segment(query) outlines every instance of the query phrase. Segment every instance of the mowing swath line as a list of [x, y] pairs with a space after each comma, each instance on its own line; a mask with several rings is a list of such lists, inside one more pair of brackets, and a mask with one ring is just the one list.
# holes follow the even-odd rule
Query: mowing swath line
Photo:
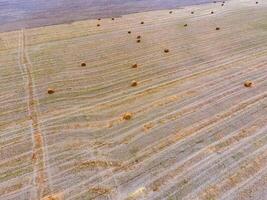
[[[212, 149], [212, 147], [221, 143], [223, 142], [220, 140], [223, 140], [229, 136], [225, 135], [225, 136], [219, 139], [217, 139], [211, 143], [209, 143], [209, 142], [205, 144], [205, 148], [201, 150], [200, 151], [200, 152], [204, 150], [204, 152], [205, 154], [205, 151], [210, 152], [209, 149]], [[186, 146], [186, 143], [182, 144], [180, 144], [174, 148], [173, 147], [172, 151], [166, 152], [164, 152], [164, 154], [159, 155], [155, 160], [157, 159], [164, 160], [164, 157], [168, 155], [172, 154], [173, 151], [174, 155], [176, 155], [178, 153], [176, 149], [180, 149], [179, 148], [180, 145], [181, 148], [182, 145]], [[213, 130], [207, 130], [203, 133], [201, 133], [201, 135], [209, 137], [213, 137], [207, 134]], [[252, 123], [250, 123], [248, 127], [250, 127], [254, 125], [258, 124], [257, 120]], [[165, 174], [161, 174], [164, 179], [166, 179], [166, 175], [169, 173], [163, 173]], [[233, 133], [233, 134], [231, 132], [230, 136], [232, 135], [234, 134], [235, 136], [238, 132], [238, 130]], [[242, 119], [242, 115], [241, 115], [236, 119]], [[164, 180], [158, 179], [157, 180], [162, 183], [163, 181]], [[190, 141], [187, 142], [192, 141], [193, 141], [193, 138], [188, 140]], [[141, 166], [144, 166], [145, 163], [143, 162]], [[246, 135], [247, 138], [250, 135]], [[243, 127], [238, 127], [241, 128], [245, 128]], [[218, 131], [214, 131], [212, 132], [216, 132]], [[260, 123], [261, 125], [263, 122]], [[255, 113], [257, 112], [255, 111], [254, 111]], [[265, 120], [264, 120], [265, 122], [267, 121]], [[152, 160], [151, 163], [153, 163]], [[142, 175], [142, 173], [139, 174]], [[253, 131], [249, 131], [251, 132]], [[249, 133], [251, 134], [253, 133]], [[215, 135], [214, 133], [213, 135]], [[171, 173], [171, 170], [170, 171]]]
[[[161, 176], [166, 177], [164, 175]], [[207, 149], [206, 147], [205, 149]], [[211, 145], [210, 144], [210, 146], [211, 146]], [[203, 151], [202, 150], [202, 152], [203, 152]], [[204, 152], [205, 154], [205, 151]], [[166, 154], [167, 154], [167, 153], [166, 152]], [[168, 154], [169, 154], [169, 153], [168, 152]], [[162, 155], [162, 157], [163, 157], [163, 156]], [[143, 165], [142, 164], [142, 166], [143, 166]], [[150, 169], [151, 169], [151, 168], [150, 167]], [[140, 175], [141, 175], [141, 174], [140, 173]], [[166, 175], [166, 174], [165, 173], [165, 175]]]
[[[243, 158], [233, 164], [232, 164], [222, 171], [219, 172], [218, 176], [217, 176], [214, 178], [209, 179], [205, 184], [207, 185], [216, 181], [221, 178], [222, 179], [225, 173], [230, 170], [237, 170], [242, 162], [247, 162], [249, 163], [248, 159], [250, 159], [253, 161], [255, 156], [258, 154], [259, 157], [261, 157], [263, 152], [263, 154], [266, 153], [266, 148], [267, 147], [263, 146], [258, 149], [256, 149], [253, 153], [245, 155]], [[209, 170], [204, 170], [204, 172], [201, 172], [200, 175], [196, 176], [197, 177], [190, 181], [195, 182], [197, 179], [198, 178], [201, 178], [206, 176], [209, 175], [207, 171]], [[194, 190], [191, 190], [191, 193], [187, 194], [186, 196], [190, 195], [192, 193], [196, 194], [195, 193], [200, 189], [198, 188]], [[233, 154], [228, 154], [226, 159], [224, 160], [227, 161], [232, 155]], [[216, 166], [224, 163], [221, 161], [217, 163], [215, 163]], [[168, 196], [174, 195], [179, 192], [175, 191], [173, 193]], [[163, 194], [159, 194], [158, 194], [158, 198], [160, 198], [160, 200]], [[168, 187], [175, 187], [175, 183], [170, 186]], [[164, 187], [165, 191], [171, 190], [170, 189], [172, 188], [165, 189]], [[193, 198], [189, 197], [188, 199], [194, 199], [194, 196]], [[194, 166], [197, 168], [199, 166]], [[201, 164], [200, 166], [203, 167]], [[186, 174], [183, 175], [186, 176]], [[266, 154], [265, 157], [266, 159]], [[210, 168], [212, 168], [211, 166]], [[159, 196], [161, 195], [161, 197]], [[205, 167], [205, 164], [204, 165]]]
[[[242, 104], [233, 108], [231, 108], [230, 111], [226, 112], [222, 114], [221, 118], [225, 118], [229, 117], [228, 114], [233, 110], [239, 110], [241, 106], [242, 107], [245, 107], [243, 106], [247, 107], [250, 104], [255, 104], [255, 101], [261, 98], [263, 98], [266, 96], [264, 95], [259, 95], [246, 101], [242, 102]], [[72, 189], [73, 190], [75, 188], [80, 186], [80, 187], [86, 183], [86, 181], [84, 181], [80, 183], [79, 182], [78, 186], [75, 186], [68, 188], [67, 192], [68, 191]], [[148, 155], [143, 155], [143, 157], [149, 157], [151, 153], [152, 152], [146, 152], [144, 153]], [[122, 170], [118, 169], [115, 169], [116, 172], [120, 172]], [[144, 160], [144, 158], [141, 159], [140, 155], [138, 158], [140, 160]], [[215, 121], [212, 122], [214, 123], [218, 123], [216, 119]], [[156, 151], [158, 152], [154, 152], [152, 153], [157, 154], [160, 152]], [[105, 177], [109, 177], [108, 173]], [[130, 164], [133, 163], [129, 161], [128, 163]], [[165, 149], [162, 151], [166, 151], [166, 149]], [[210, 126], [209, 124], [208, 128]], [[159, 149], [162, 150], [161, 148]], [[175, 142], [174, 140], [173, 142]], [[166, 148], [166, 146], [164, 147]]]
[[7, 200], [12, 199], [12, 200], [16, 199], [24, 193], [29, 192], [30, 194], [31, 186], [26, 186], [22, 188], [11, 193], [8, 193], [2, 196], [1, 195], [1, 199]]
[[[230, 169], [233, 173], [231, 173], [231, 175], [235, 175], [240, 173], [241, 172], [247, 172], [246, 170], [247, 165], [251, 167], [251, 163], [256, 164], [251, 168], [254, 170], [258, 171], [260, 167], [259, 168], [259, 164], [263, 166], [264, 166], [263, 161], [266, 165], [267, 158], [266, 151], [267, 153], [266, 145], [262, 145], [259, 149], [255, 150], [253, 153], [247, 154], [241, 159], [234, 163]], [[229, 168], [228, 168], [219, 173], [219, 177], [214, 178], [210, 179], [206, 185], [214, 184], [218, 187], [217, 191], [219, 194], [217, 195], [223, 195], [221, 190], [223, 190], [223, 187], [229, 187], [231, 182], [229, 184], [229, 179], [231, 179], [231, 176], [228, 176], [227, 172], [229, 172]], [[242, 183], [242, 180], [238, 180], [236, 184], [237, 187], [240, 182]], [[249, 174], [245, 174], [242, 178], [246, 177]], [[198, 196], [204, 196], [203, 191], [201, 192], [203, 193]], [[234, 156], [234, 153], [232, 153], [231, 156]], [[205, 189], [209, 189], [209, 187], [208, 187], [204, 189], [205, 192]], [[250, 157], [252, 159], [247, 159]], [[243, 167], [246, 169], [244, 171]], [[246, 164], [246, 167], [243, 165]], [[258, 154], [257, 158], [256, 154]], [[227, 174], [226, 178], [225, 174]], [[260, 161], [259, 162], [259, 163], [256, 162]]]
[[221, 198], [223, 200], [231, 199], [229, 197], [230, 195], [234, 195], [243, 188], [249, 185], [252, 187], [253, 184], [261, 178], [265, 176], [266, 178], [267, 176], [267, 164], [265, 168], [264, 166], [263, 169], [262, 169], [253, 176], [246, 180], [242, 182], [240, 182], [242, 183], [231, 190], [224, 194], [223, 195]]
[[[192, 78], [195, 76], [199, 76], [205, 73], [205, 72], [209, 72], [212, 73], [223, 69], [219, 69], [225, 67], [226, 66], [218, 66], [220, 67], [211, 68], [213, 69], [204, 70], [189, 76], [185, 76], [181, 78], [173, 80], [159, 84], [160, 85], [153, 86], [149, 88], [144, 89], [145, 91], [149, 91], [154, 89], [160, 87], [164, 88], [170, 85], [172, 85], [178, 82], [184, 81], [188, 79]], [[43, 121], [43, 123], [49, 121], [47, 122], [57, 119], [62, 118], [63, 114], [65, 115], [67, 114], [69, 115], [80, 112], [81, 110], [85, 108], [85, 105], [81, 105], [81, 106], [74, 107], [69, 109], [63, 113], [59, 115], [55, 115], [55, 116], [50, 118]], [[109, 102], [115, 101], [120, 99], [122, 98], [115, 98], [119, 95], [117, 94], [116, 94], [114, 99], [107, 101], [98, 103], [93, 106], [90, 106], [86, 108], [88, 110], [104, 104], [111, 103]], [[133, 94], [130, 95], [135, 95], [143, 93], [139, 91], [138, 92], [134, 92]], [[85, 104], [88, 105], [90, 104]]]
[[[117, 81], [121, 79], [116, 80], [118, 79], [112, 81], [114, 86], [114, 81], [119, 82]], [[111, 75], [114, 71], [117, 72], [114, 70], [113, 69], [111, 74], [109, 71], [108, 75], [110, 73]], [[105, 87], [109, 87], [112, 85], [105, 85]], [[60, 81], [61, 80], [53, 82], [54, 83], [56, 83]], [[232, 49], [233, 49], [233, 45], [235, 44], [231, 44]], [[77, 79], [73, 79], [76, 80], [81, 80], [81, 78]], [[66, 99], [62, 98], [62, 101], [64, 99], [65, 100], [69, 100], [65, 98]], [[250, 50], [248, 48], [247, 47], [246, 51]], [[168, 68], [165, 67], [164, 69], [166, 70]], [[121, 80], [125, 80], [125, 76], [124, 78]], [[93, 88], [95, 85], [92, 85]], [[245, 43], [250, 44], [248, 42]], [[252, 44], [254, 43], [252, 42], [251, 42]], [[230, 48], [226, 49], [229, 50], [229, 49]], [[255, 48], [254, 46], [253, 49]], [[259, 48], [258, 51], [260, 50]], [[218, 56], [217, 54], [216, 57]], [[157, 59], [160, 60], [162, 59]], [[262, 44], [261, 42], [260, 44]], [[187, 63], [186, 65], [188, 65]], [[116, 84], [118, 84], [117, 82]]]
[[266, 93], [264, 94], [263, 92], [263, 95], [259, 95], [255, 97], [242, 102], [237, 106], [234, 106], [225, 112], [223, 112], [212, 118], [207, 120], [204, 120], [200, 123], [194, 127], [192, 128], [185, 129], [181, 134], [177, 133], [166, 138], [154, 145], [154, 147], [151, 151], [151, 149], [144, 150], [144, 152], [142, 152], [142, 154], [137, 157], [139, 160], [143, 160], [144, 158], [152, 156], [149, 154], [156, 154], [160, 152], [165, 151], [172, 148], [174, 144], [178, 144], [188, 137], [192, 138], [194, 135], [198, 134], [201, 130], [210, 128], [224, 120], [230, 117], [231, 113], [235, 112], [237, 113], [242, 112], [242, 110], [253, 105], [257, 104], [257, 101], [266, 98]]
[[[253, 177], [252, 177], [246, 181], [247, 182], [241, 184], [236, 190], [235, 193], [231, 192], [231, 190], [229, 194], [225, 194], [227, 195], [221, 199], [226, 200], [232, 199], [233, 200], [238, 198], [236, 197], [241, 197], [239, 198], [244, 199], [246, 198], [248, 193], [254, 188], [257, 187], [257, 189], [262, 189], [266, 188], [267, 186], [267, 167], [264, 168], [264, 169], [260, 171]], [[258, 188], [257, 185], [258, 187], [260, 183], [260, 187]], [[263, 188], [260, 188], [261, 187]]]
[[[182, 169], [188, 169], [189, 166], [193, 164], [192, 163], [197, 161], [200, 160], [196, 158], [201, 157], [208, 157], [206, 156], [212, 153], [210, 152], [213, 152], [208, 150], [217, 144], [223, 143], [221, 141], [221, 140], [225, 140], [226, 137], [230, 137], [229, 136], [225, 136], [222, 138], [218, 139], [215, 141], [211, 143], [207, 143], [204, 148], [195, 152], [191, 155], [189, 157], [187, 156], [185, 160], [179, 160], [178, 165], [179, 166], [177, 169], [177, 164], [175, 164], [175, 167], [171, 167], [171, 169], [169, 170], [165, 170], [164, 174], [162, 174], [159, 172], [158, 172], [160, 176], [155, 178], [154, 180], [151, 180], [151, 184], [153, 184], [153, 182], [157, 184], [164, 184], [164, 182], [168, 181], [168, 178], [174, 177], [177, 172], [181, 172]], [[250, 125], [245, 127], [251, 127], [258, 123], [257, 121], [253, 121], [255, 122], [248, 124]], [[164, 160], [164, 154], [158, 156], [157, 159], [162, 160], [160, 161]], [[240, 130], [236, 130], [233, 135], [237, 135], [235, 134], [241, 131]], [[169, 155], [173, 152], [165, 152], [165, 155]], [[247, 137], [251, 137], [252, 133], [249, 133], [251, 134], [246, 136]], [[188, 167], [185, 167], [185, 163], [187, 162]], [[146, 169], [151, 169], [151, 167], [146, 167]], [[174, 151], [175, 156], [177, 152], [178, 151]], [[142, 172], [138, 175], [141, 176], [143, 172]], [[233, 142], [232, 146], [237, 144], [235, 144]], [[203, 133], [205, 134], [203, 136], [208, 134]], [[240, 118], [241, 116], [237, 117]], [[261, 124], [264, 123], [263, 121]], [[143, 162], [142, 167], [144, 164]], [[205, 131], [208, 132], [210, 131]]]
[[[263, 128], [259, 130], [256, 135], [251, 134], [249, 137], [245, 138], [239, 143], [238, 141], [237, 143], [232, 145], [233, 146], [228, 149], [224, 150], [223, 149], [221, 156], [218, 158], [213, 158], [214, 161], [214, 159], [220, 161], [220, 158], [223, 158], [229, 154], [229, 152], [231, 152], [235, 153], [235, 151], [236, 151], [247, 143], [248, 144], [257, 137], [261, 136], [260, 138], [264, 137], [264, 132], [266, 129], [267, 128]], [[207, 159], [202, 160], [201, 163], [203, 163], [204, 166], [202, 166], [203, 170], [205, 167], [205, 165], [207, 165], [205, 161]], [[199, 164], [195, 164], [194, 166], [199, 166]], [[195, 195], [195, 192], [194, 193]]]
[[[191, 113], [189, 111], [191, 110], [192, 113], [192, 107], [189, 106], [189, 107], [190, 108], [186, 107], [181, 110], [181, 112], [179, 111], [178, 113], [183, 113], [183, 114], [188, 112]], [[208, 105], [203, 104], [208, 102], [206, 101], [202, 102], [200, 103], [202, 104], [200, 104], [195, 105], [193, 104], [196, 108], [196, 106], [199, 107], [201, 105], [206, 107]], [[216, 98], [220, 97], [221, 99], [224, 95], [223, 94], [228, 94], [226, 93], [222, 93], [221, 95], [217, 96], [215, 96]], [[234, 91], [237, 91], [238, 87], [234, 89], [236, 90]], [[211, 100], [213, 99], [209, 99], [209, 102], [213, 101]], [[170, 113], [170, 115], [173, 115], [173, 113]], [[174, 114], [178, 112], [176, 111], [175, 111]], [[166, 116], [162, 116], [165, 117], [166, 119]], [[179, 117], [181, 117], [180, 115]]]
[[[171, 121], [171, 116], [180, 116], [182, 112], [183, 114], [187, 113], [191, 113], [193, 109], [196, 109], [198, 105], [199, 106], [203, 106], [204, 105], [202, 101], [195, 105], [192, 103], [187, 106], [182, 107], [181, 109], [185, 111], [181, 112], [182, 111], [176, 112], [178, 111], [171, 112], [167, 114], [162, 114], [159, 118], [157, 117], [152, 120], [147, 122], [152, 122], [156, 125], [162, 119], [168, 119], [168, 121], [165, 121], [164, 124], [165, 124], [169, 121]], [[240, 83], [233, 85], [230, 91], [226, 90], [221, 92], [225, 94], [225, 95], [231, 93], [240, 89]], [[112, 136], [112, 141], [114, 138], [121, 137], [126, 134], [122, 133], [118, 136], [117, 137], [117, 132], [116, 135], [113, 135], [111, 134], [105, 137], [98, 139], [111, 139]], [[206, 103], [211, 102], [217, 98], [222, 97], [222, 94], [219, 95], [214, 97], [215, 96], [210, 96], [210, 98], [205, 100]], [[138, 136], [135, 132], [134, 137], [134, 138], [138, 139]], [[208, 93], [211, 94], [212, 94], [210, 90]], [[260, 81], [260, 79], [255, 79], [258, 81]], [[139, 127], [135, 128], [137, 129], [141, 128]], [[217, 88], [217, 90], [219, 89], [221, 88]], [[117, 131], [118, 133], [118, 130], [116, 130]], [[197, 99], [199, 99], [198, 97]], [[122, 130], [124, 130], [123, 128]], [[212, 97], [214, 98], [211, 98]], [[120, 132], [120, 129], [119, 130]]]
[[[233, 149], [233, 148], [236, 149], [237, 148], [235, 144], [234, 147], [230, 148]], [[240, 144], [237, 144], [237, 146], [240, 146]], [[247, 139], [244, 141], [249, 141]], [[198, 165], [193, 165], [196, 166]], [[229, 151], [228, 149], [227, 151]], [[202, 160], [201, 162], [203, 162]], [[120, 185], [122, 185], [121, 183]], [[253, 135], [253, 137], [254, 137], [254, 136]]]

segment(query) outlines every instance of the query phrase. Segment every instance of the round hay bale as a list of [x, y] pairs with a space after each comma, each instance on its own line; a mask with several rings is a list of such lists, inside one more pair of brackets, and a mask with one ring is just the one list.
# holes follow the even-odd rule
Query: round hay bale
[[131, 34], [131, 31], [128, 31], [128, 34]]
[[140, 43], [142, 41], [139, 39], [135, 42]]
[[52, 94], [55, 93], [55, 90], [50, 88], [48, 88], [47, 92], [48, 94]]
[[172, 14], [173, 12], [174, 11], [169, 11], [169, 14]]
[[248, 80], [244, 82], [244, 86], [247, 87], [251, 87], [253, 83], [251, 82], [253, 81]]
[[184, 24], [184, 27], [187, 27], [188, 25], [189, 24]]
[[169, 52], [169, 49], [164, 49], [164, 52], [167, 53]]
[[194, 11], [192, 11], [191, 14], [194, 14]]
[[125, 112], [127, 113], [124, 113], [122, 117], [124, 121], [125, 120], [129, 120], [132, 119], [132, 115], [134, 115], [130, 112]]
[[97, 27], [101, 26], [99, 25], [101, 24], [97, 24]]
[[144, 24], [143, 20], [141, 23], [142, 24]]
[[137, 39], [141, 39], [141, 36], [139, 35], [138, 34]]
[[132, 67], [133, 68], [137, 68], [139, 66], [137, 64], [133, 64]]
[[84, 63], [81, 63], [81, 66], [84, 67], [86, 66], [86, 63], [82, 62]]
[[138, 85], [137, 80], [136, 82], [135, 80], [131, 82], [131, 86], [134, 87], [136, 87]]
[[102, 18], [98, 18], [99, 22], [101, 19]]
[[211, 10], [211, 14], [214, 14], [213, 10], [212, 12]]
[[110, 19], [114, 20], [116, 19], [112, 18]]
[[218, 27], [216, 27], [216, 30], [220, 30], [220, 28]]
[[224, 6], [224, 4], [221, 4], [221, 6]]

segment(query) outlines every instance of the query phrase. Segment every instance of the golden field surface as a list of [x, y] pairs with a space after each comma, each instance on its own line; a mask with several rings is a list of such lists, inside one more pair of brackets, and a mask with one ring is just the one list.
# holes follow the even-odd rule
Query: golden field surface
[[215, 3], [186, 7], [182, 9], [153, 11], [126, 15], [114, 19], [88, 20], [65, 24], [0, 33], [0, 200], [34, 200], [39, 199], [46, 200], [123, 199], [127, 200], [144, 199], [192, 200], [197, 199], [209, 200], [222, 199], [233, 200], [258, 199], [263, 200], [267, 199], [267, 0], [231, 0], [224, 3]]

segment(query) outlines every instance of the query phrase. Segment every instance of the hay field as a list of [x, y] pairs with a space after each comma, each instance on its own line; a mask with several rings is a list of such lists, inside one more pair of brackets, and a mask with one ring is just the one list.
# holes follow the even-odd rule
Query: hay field
[[46, 200], [123, 199], [127, 200], [142, 199], [194, 200], [237, 199], [267, 199], [267, 2], [263, 0], [256, 1], [252, 0], [229, 0], [223, 5], [216, 3], [186, 7], [184, 9], [155, 11], [126, 15], [120, 18], [82, 21], [66, 24], [0, 33], [0, 200], [34, 200], [39, 199]]
[[95, 19], [99, 17], [117, 17], [128, 14], [133, 13], [156, 10], [176, 8], [184, 6], [201, 4], [213, 2], [213, 0], [0, 0], [0, 32], [3, 32], [17, 30], [21, 28], [30, 28], [66, 23], [88, 19]]

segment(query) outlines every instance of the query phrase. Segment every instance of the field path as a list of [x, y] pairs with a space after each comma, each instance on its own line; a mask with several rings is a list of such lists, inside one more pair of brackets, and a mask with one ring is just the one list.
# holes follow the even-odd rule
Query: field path
[[26, 82], [28, 102], [28, 111], [29, 117], [31, 121], [31, 130], [33, 146], [32, 149], [32, 161], [34, 166], [33, 177], [33, 184], [36, 190], [31, 194], [31, 199], [38, 199], [42, 198], [43, 194], [44, 194], [45, 190], [48, 190], [48, 185], [46, 184], [47, 176], [46, 171], [45, 154], [44, 150], [45, 148], [45, 144], [43, 135], [39, 126], [38, 114], [37, 109], [37, 101], [39, 101], [35, 98], [34, 85], [34, 81], [32, 75], [32, 65], [28, 57], [25, 46], [25, 32], [23, 29], [20, 31], [19, 40], [20, 44], [19, 45], [19, 64], [22, 70], [22, 74], [24, 78], [27, 82]]

